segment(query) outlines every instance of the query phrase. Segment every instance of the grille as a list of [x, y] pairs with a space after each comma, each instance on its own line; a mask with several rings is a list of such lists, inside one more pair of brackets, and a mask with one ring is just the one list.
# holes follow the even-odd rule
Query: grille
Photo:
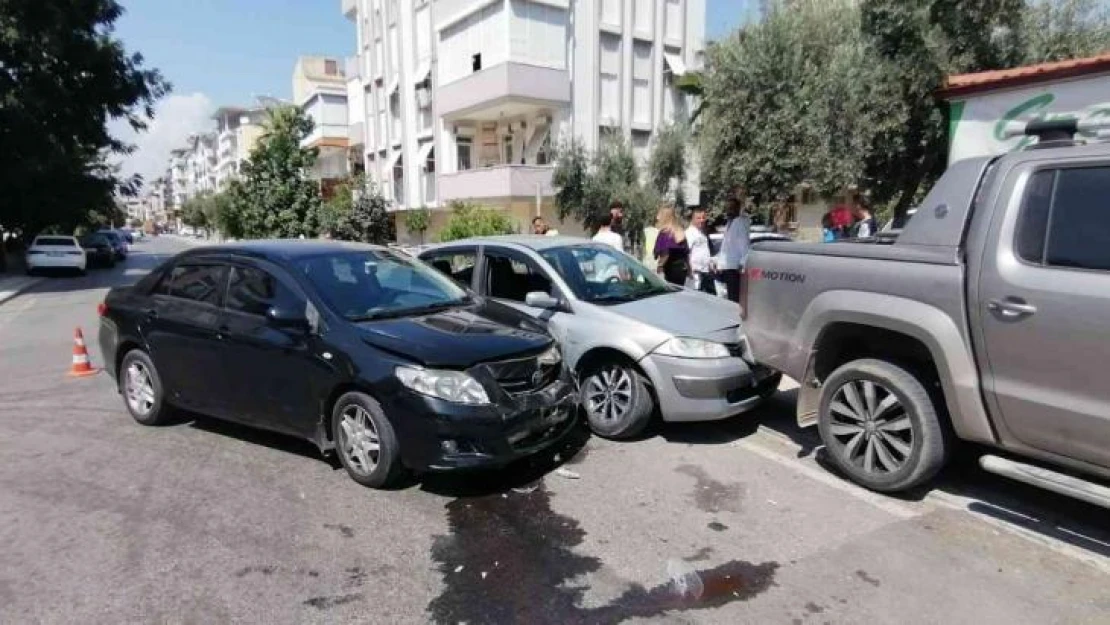
[[[539, 365], [536, 357], [490, 363], [486, 365], [490, 372], [503, 390], [512, 395], [534, 392], [543, 388], [554, 382], [559, 376], [559, 365]], [[537, 369], [540, 373], [538, 380], [534, 379]]]

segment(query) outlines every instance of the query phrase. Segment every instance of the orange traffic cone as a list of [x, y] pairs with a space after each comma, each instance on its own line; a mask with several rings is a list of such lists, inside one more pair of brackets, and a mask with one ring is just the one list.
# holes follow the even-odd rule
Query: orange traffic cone
[[75, 377], [82, 377], [97, 374], [96, 370], [92, 368], [81, 329], [78, 327], [75, 331], [73, 352], [71, 369], [69, 375]]

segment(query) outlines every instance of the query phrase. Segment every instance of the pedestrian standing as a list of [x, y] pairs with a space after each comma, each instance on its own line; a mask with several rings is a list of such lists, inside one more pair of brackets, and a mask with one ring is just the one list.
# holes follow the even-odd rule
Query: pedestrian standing
[[728, 220], [723, 237], [720, 251], [716, 260], [716, 265], [726, 286], [728, 300], [739, 303], [740, 282], [742, 273], [750, 245], [750, 219], [745, 212], [742, 199], [738, 193], [729, 198], [726, 213]]
[[695, 208], [692, 213], [690, 226], [686, 230], [686, 237], [690, 251], [689, 260], [695, 282], [694, 289], [713, 295], [717, 294], [712, 267], [712, 257], [706, 229], [707, 217], [705, 209], [701, 208]]
[[613, 215], [611, 212], [602, 215], [597, 233], [592, 238], [593, 241], [606, 244], [611, 246], [617, 250], [623, 252], [624, 248], [624, 244], [623, 237], [612, 229]]
[[691, 274], [691, 268], [689, 260], [690, 249], [686, 237], [686, 231], [678, 222], [674, 208], [670, 206], [664, 206], [659, 209], [656, 220], [656, 225], [659, 230], [654, 249], [658, 270], [665, 280], [675, 285], [684, 286]]
[[857, 202], [854, 207], [853, 215], [856, 220], [852, 234], [853, 238], [867, 238], [872, 237], [878, 232], [878, 225], [870, 210], [861, 202]]

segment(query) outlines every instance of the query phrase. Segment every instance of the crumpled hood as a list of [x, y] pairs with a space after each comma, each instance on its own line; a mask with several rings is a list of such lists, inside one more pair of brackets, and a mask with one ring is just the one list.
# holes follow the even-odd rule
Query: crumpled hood
[[726, 299], [690, 290], [683, 290], [607, 307], [612, 312], [623, 315], [678, 336], [707, 339], [726, 343], [739, 341], [740, 309], [737, 304]]
[[481, 298], [475, 304], [417, 316], [369, 321], [358, 324], [365, 341], [374, 346], [410, 359], [425, 366], [458, 369], [465, 369], [478, 363], [505, 359], [522, 354], [539, 352], [551, 344], [552, 340], [538, 323], [526, 315], [506, 306]]

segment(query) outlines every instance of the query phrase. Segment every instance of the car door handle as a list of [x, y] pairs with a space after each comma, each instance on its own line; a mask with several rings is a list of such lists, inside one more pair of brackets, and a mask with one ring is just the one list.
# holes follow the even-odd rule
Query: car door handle
[[988, 309], [995, 312], [1006, 318], [1014, 319], [1035, 314], [1037, 310], [1036, 307], [1023, 301], [1010, 299], [1000, 300], [995, 299], [988, 302]]

